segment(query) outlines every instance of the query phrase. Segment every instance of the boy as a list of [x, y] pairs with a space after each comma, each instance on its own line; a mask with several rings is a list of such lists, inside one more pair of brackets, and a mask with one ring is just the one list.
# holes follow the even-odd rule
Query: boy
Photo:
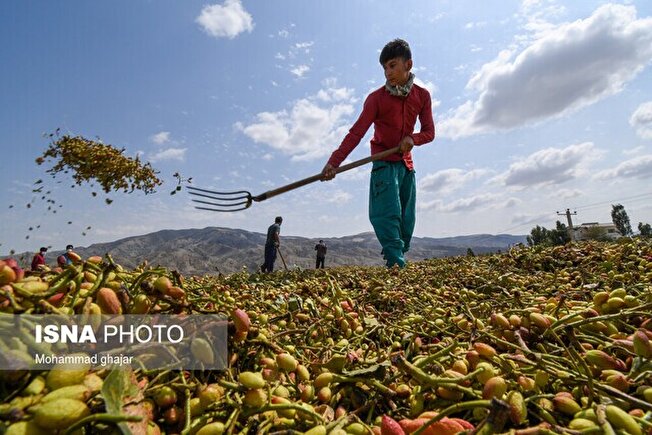
[[[435, 135], [429, 91], [414, 83], [414, 74], [410, 72], [413, 65], [410, 48], [406, 40], [396, 39], [385, 45], [379, 58], [386, 80], [385, 85], [368, 95], [361, 114], [339, 146], [332, 154], [322, 171], [322, 180], [330, 180], [336, 176], [335, 170], [363, 138], [370, 126], [374, 123], [374, 135], [371, 141], [371, 153], [375, 154], [398, 145], [401, 151], [382, 160], [373, 162], [370, 184], [369, 203], [369, 217], [377, 237], [383, 248], [383, 252], [388, 268], [397, 265], [402, 269], [405, 265], [404, 253], [408, 251], [415, 223], [416, 186], [411, 151], [413, 145], [421, 145], [432, 141]], [[420, 133], [413, 133], [417, 117], [421, 125]]]

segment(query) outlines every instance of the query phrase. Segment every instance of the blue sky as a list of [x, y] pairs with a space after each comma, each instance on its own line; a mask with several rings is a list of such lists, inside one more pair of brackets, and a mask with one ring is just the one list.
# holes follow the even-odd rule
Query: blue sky
[[[652, 4], [648, 1], [625, 2], [533, 0], [511, 1], [403, 1], [399, 10], [394, 1], [322, 1], [288, 0], [281, 2], [236, 0], [204, 1], [69, 1], [0, 2], [0, 146], [2, 151], [0, 252], [34, 250], [43, 245], [61, 249], [68, 243], [82, 246], [160, 230], [222, 226], [264, 232], [276, 215], [284, 215], [283, 234], [316, 237], [342, 236], [372, 230], [367, 218], [368, 166], [257, 204], [242, 213], [224, 214], [195, 210], [187, 194], [170, 196], [176, 170], [202, 188], [245, 189], [257, 194], [319, 172], [359, 114], [365, 95], [385, 83], [377, 56], [386, 42], [398, 36], [411, 42], [417, 81], [431, 92], [437, 135], [435, 141], [413, 150], [418, 182], [417, 236], [438, 237], [479, 233], [527, 234], [534, 225], [552, 227], [566, 208], [577, 211], [573, 222], [610, 222], [611, 203], [623, 203], [635, 228], [639, 221], [652, 223]], [[165, 182], [156, 194], [111, 194], [112, 205], [105, 205], [104, 196], [92, 197], [90, 187], [71, 189], [69, 179], [57, 184], [33, 160], [48, 147], [43, 134], [58, 129], [126, 148], [126, 154], [150, 161]], [[54, 215], [32, 190], [34, 181], [42, 178], [60, 207]], [[349, 157], [350, 161], [368, 156], [370, 132]]]

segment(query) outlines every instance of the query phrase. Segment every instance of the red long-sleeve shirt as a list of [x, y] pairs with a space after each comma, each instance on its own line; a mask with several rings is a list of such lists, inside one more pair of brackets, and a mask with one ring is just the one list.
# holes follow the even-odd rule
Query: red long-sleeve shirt
[[44, 265], [46, 264], [45, 259], [43, 254], [39, 252], [34, 256], [31, 264], [31, 269], [32, 271], [36, 271], [40, 265]]
[[[337, 168], [342, 162], [359, 143], [373, 122], [374, 125], [374, 135], [371, 141], [371, 153], [374, 154], [396, 146], [406, 136], [412, 137], [415, 145], [421, 145], [432, 141], [435, 135], [435, 131], [432, 113], [430, 93], [425, 89], [413, 83], [411, 91], [406, 98], [392, 96], [383, 86], [370, 94], [365, 101], [362, 112], [343, 140], [338, 149], [333, 152], [328, 163]], [[413, 163], [411, 153], [397, 154], [385, 158], [386, 161], [398, 161], [403, 160], [408, 169], [413, 170]], [[414, 128], [418, 116], [422, 128], [419, 133], [414, 133]]]

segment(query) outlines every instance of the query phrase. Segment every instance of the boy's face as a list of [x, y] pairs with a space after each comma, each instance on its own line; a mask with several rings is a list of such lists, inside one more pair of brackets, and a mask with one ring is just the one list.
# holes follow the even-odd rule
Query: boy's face
[[387, 61], [383, 66], [385, 78], [389, 81], [390, 85], [397, 86], [405, 84], [408, 80], [410, 71], [412, 67], [412, 60], [405, 60], [401, 57], [397, 57]]

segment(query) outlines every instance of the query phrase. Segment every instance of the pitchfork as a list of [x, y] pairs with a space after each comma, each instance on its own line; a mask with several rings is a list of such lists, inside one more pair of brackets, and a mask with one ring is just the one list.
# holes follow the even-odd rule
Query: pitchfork
[[[292, 190], [322, 179], [322, 174], [320, 173], [287, 185], [268, 191], [256, 196], [252, 196], [251, 192], [242, 190], [238, 191], [226, 192], [215, 191], [189, 186], [186, 187], [190, 190], [190, 194], [195, 196], [209, 199], [214, 201], [195, 199], [191, 201], [201, 204], [205, 204], [213, 207], [195, 206], [198, 209], [222, 212], [233, 212], [249, 208], [253, 202], [260, 202], [272, 197]], [[395, 147], [370, 156], [336, 168], [336, 173], [341, 173], [368, 163], [374, 161], [384, 158], [399, 152], [400, 146]]]

